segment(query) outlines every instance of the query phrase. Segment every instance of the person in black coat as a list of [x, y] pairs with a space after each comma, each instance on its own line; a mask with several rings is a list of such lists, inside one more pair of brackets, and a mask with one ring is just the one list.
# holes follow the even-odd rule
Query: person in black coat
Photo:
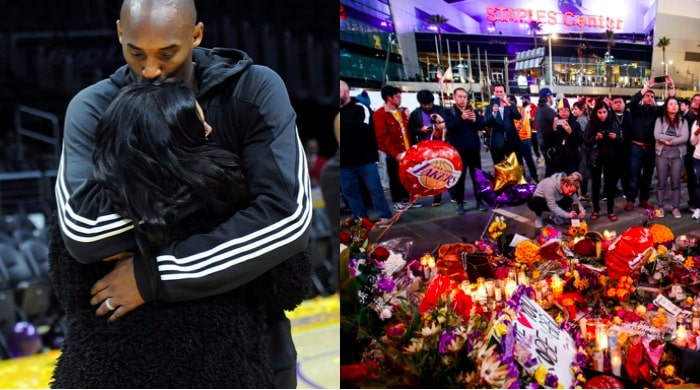
[[556, 172], [564, 172], [568, 175], [578, 170], [580, 159], [580, 147], [583, 143], [582, 131], [577, 120], [571, 113], [568, 100], [562, 99], [558, 105], [557, 115], [553, 122], [553, 128], [548, 140], [550, 146], [547, 155], [556, 157], [553, 159], [548, 159], [548, 167]]
[[[417, 92], [417, 99], [420, 106], [412, 111], [409, 117], [409, 127], [411, 135], [411, 143], [415, 144], [423, 140], [428, 140], [432, 139], [441, 140], [445, 139], [445, 134], [441, 134], [437, 127], [437, 123], [433, 123], [434, 114], [438, 115], [440, 119], [444, 119], [444, 108], [440, 105], [434, 104], [434, 98], [433, 93], [426, 89]], [[435, 195], [433, 199], [433, 206], [441, 206], [441, 195]]]
[[498, 164], [513, 152], [515, 152], [519, 161], [522, 161], [522, 155], [520, 147], [520, 140], [514, 120], [523, 119], [517, 108], [517, 104], [511, 104], [507, 99], [504, 85], [497, 83], [494, 87], [494, 98], [485, 110], [485, 125], [491, 128], [490, 145], [489, 145], [492, 158], [494, 164]]
[[601, 176], [604, 176], [605, 183], [604, 187], [606, 191], [608, 216], [611, 221], [616, 221], [617, 217], [614, 211], [614, 198], [615, 184], [618, 178], [617, 160], [618, 150], [622, 142], [622, 134], [615, 120], [613, 120], [611, 110], [605, 102], [599, 101], [593, 109], [585, 134], [585, 141], [588, 151], [588, 161], [591, 172], [592, 186], [592, 199], [593, 211], [591, 215], [591, 220], [599, 219], [600, 208]]

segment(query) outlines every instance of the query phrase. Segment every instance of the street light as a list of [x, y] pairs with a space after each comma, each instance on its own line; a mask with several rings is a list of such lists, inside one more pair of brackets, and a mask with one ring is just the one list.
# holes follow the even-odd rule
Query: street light
[[553, 85], [553, 74], [552, 53], [552, 47], [551, 43], [552, 39], [556, 39], [558, 35], [554, 34], [549, 34], [551, 35], [546, 36], [546, 38], [548, 42], [548, 52], [549, 56], [548, 60], [549, 64], [548, 68], [548, 83], [551, 88]]

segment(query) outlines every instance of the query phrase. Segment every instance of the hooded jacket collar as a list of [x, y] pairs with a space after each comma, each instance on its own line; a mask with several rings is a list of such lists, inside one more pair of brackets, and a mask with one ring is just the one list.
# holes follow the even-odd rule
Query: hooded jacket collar
[[[193, 60], [195, 64], [195, 74], [199, 83], [199, 87], [198, 96], [202, 96], [216, 86], [220, 84], [229, 78], [240, 73], [249, 67], [253, 62], [247, 53], [237, 49], [217, 48], [212, 49], [204, 48], [195, 48], [193, 51]], [[110, 76], [110, 80], [120, 88], [124, 86], [135, 82], [136, 78], [127, 65], [124, 65], [119, 68]]]

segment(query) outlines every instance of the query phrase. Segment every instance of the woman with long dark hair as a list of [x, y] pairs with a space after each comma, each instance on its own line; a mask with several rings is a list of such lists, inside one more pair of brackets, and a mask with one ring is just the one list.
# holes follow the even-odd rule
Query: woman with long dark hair
[[[271, 345], [266, 326], [270, 317], [294, 308], [303, 300], [310, 288], [311, 263], [307, 254], [281, 260], [278, 266], [239, 288], [207, 298], [175, 303], [147, 302], [113, 323], [95, 314], [95, 307], [90, 305], [92, 285], [115, 267], [115, 260], [82, 265], [69, 255], [59, 236], [58, 229], [54, 227], [50, 259], [51, 280], [67, 317], [67, 333], [53, 377], [52, 386], [62, 388], [152, 387], [167, 388], [215, 387], [220, 388], [274, 387], [272, 364], [266, 352]], [[250, 194], [243, 170], [236, 155], [219, 147], [208, 139], [212, 130], [208, 125], [194, 95], [186, 86], [177, 84], [134, 84], [121, 89], [98, 124], [94, 154], [94, 179], [106, 193], [119, 215], [132, 221], [136, 245], [133, 250], [135, 267], [164, 270], [167, 265], [157, 265], [155, 258], [160, 249], [174, 241], [211, 230], [249, 202]], [[96, 307], [119, 311], [118, 304], [108, 300]]]
[[601, 176], [605, 178], [604, 188], [606, 192], [608, 217], [612, 222], [618, 219], [614, 211], [614, 196], [615, 184], [618, 179], [617, 160], [618, 149], [622, 142], [622, 135], [619, 127], [610, 114], [610, 108], [604, 101], [600, 100], [596, 104], [590, 116], [587, 126], [585, 138], [588, 154], [587, 159], [591, 174], [592, 186], [591, 194], [593, 209], [590, 220], [598, 220], [600, 211]]
[[663, 115], [656, 120], [654, 129], [656, 158], [655, 165], [657, 176], [657, 213], [660, 217], [664, 217], [664, 200], [667, 178], [670, 177], [672, 194], [671, 198], [672, 214], [677, 219], [682, 217], [679, 209], [681, 196], [680, 192], [681, 174], [683, 169], [684, 157], [687, 151], [687, 142], [689, 138], [688, 124], [679, 111], [679, 103], [676, 97], [667, 97], [663, 107]]

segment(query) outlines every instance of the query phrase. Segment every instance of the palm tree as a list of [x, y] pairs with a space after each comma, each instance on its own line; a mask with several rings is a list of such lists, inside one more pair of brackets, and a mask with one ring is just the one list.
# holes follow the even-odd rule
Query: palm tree
[[528, 27], [531, 33], [533, 34], [534, 48], [537, 48], [537, 33], [542, 30], [542, 23], [535, 20], [531, 20], [528, 26]]
[[656, 46], [662, 49], [662, 58], [664, 66], [664, 74], [667, 74], [667, 66], [665, 56], [666, 46], [667, 48], [670, 44], [670, 39], [664, 36], [660, 38]]
[[611, 49], [615, 44], [615, 34], [613, 30], [605, 30], [604, 37], [607, 41], [607, 53], [605, 61], [607, 63], [607, 67], [609, 90], [609, 97], [610, 99], [612, 94], [613, 76], [612, 68], [613, 68]]

